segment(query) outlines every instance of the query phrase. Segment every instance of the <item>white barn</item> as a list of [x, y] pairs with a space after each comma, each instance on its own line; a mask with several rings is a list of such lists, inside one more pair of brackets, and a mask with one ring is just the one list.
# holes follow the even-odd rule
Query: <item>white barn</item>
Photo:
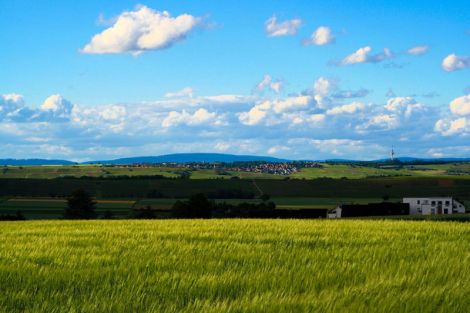
[[434, 214], [450, 214], [465, 213], [465, 207], [462, 203], [455, 199], [451, 197], [408, 197], [403, 199], [403, 203], [408, 203], [410, 207], [410, 215], [417, 214], [427, 215]]

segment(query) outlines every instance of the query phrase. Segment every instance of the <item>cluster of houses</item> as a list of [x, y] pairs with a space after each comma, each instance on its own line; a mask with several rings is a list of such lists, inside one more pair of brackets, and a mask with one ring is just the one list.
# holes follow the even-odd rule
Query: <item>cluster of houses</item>
[[212, 169], [220, 171], [230, 171], [245, 172], [260, 173], [280, 175], [289, 175], [297, 172], [302, 168], [320, 168], [323, 166], [316, 162], [306, 161], [298, 162], [236, 162], [232, 163], [212, 162], [201, 162], [179, 163], [170, 162], [150, 164], [152, 163], [141, 163], [126, 165], [119, 165], [122, 167], [126, 167], [130, 168], [135, 167], [143, 168], [160, 167], [169, 167], [181, 169], [195, 170], [202, 169]]
[[377, 216], [400, 215], [423, 215], [446, 214], [458, 214], [465, 213], [466, 211], [465, 205], [460, 201], [452, 197], [405, 197], [401, 203], [384, 202], [380, 203], [358, 204], [343, 204], [338, 206], [334, 209], [328, 211], [327, 216], [329, 218], [355, 217], [364, 216]]

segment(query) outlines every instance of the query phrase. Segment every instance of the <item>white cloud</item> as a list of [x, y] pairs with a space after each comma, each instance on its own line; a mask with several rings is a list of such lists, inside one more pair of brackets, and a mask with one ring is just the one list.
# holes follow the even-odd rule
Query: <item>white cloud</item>
[[424, 109], [424, 106], [416, 101], [413, 97], [395, 97], [388, 100], [385, 106], [386, 109], [391, 112], [402, 115], [408, 119], [414, 112], [419, 111]]
[[[439, 119], [435, 124], [434, 130], [444, 136], [459, 135], [457, 134], [465, 135], [470, 134], [470, 120], [465, 116], [470, 115], [470, 94], [465, 96], [459, 97], [451, 101], [449, 105], [451, 113], [453, 113], [455, 117]], [[462, 116], [464, 117], [457, 117]]]
[[457, 115], [470, 115], [470, 94], [465, 96], [463, 96], [455, 99], [449, 104], [451, 112]]
[[[253, 107], [247, 112], [243, 112], [239, 113], [239, 120], [242, 124], [249, 125], [254, 125], [258, 124], [264, 120], [269, 114], [273, 115], [280, 114], [286, 111], [307, 110], [314, 99], [310, 96], [294, 96], [281, 99], [267, 100], [260, 102]], [[276, 122], [273, 118], [271, 121], [274, 124], [282, 122], [282, 117], [281, 115], [280, 120], [278, 115]], [[286, 119], [292, 120], [292, 118], [288, 118]], [[285, 118], [288, 115], [284, 115]]]
[[70, 115], [72, 111], [73, 106], [71, 102], [65, 99], [61, 96], [61, 95], [57, 94], [56, 95], [52, 95], [47, 98], [43, 103], [41, 106], [41, 110], [48, 113], [52, 114], [56, 117], [63, 118], [68, 118]]
[[162, 127], [167, 128], [183, 124], [190, 125], [188, 126], [200, 125], [204, 123], [213, 124], [218, 124], [220, 120], [217, 120], [218, 116], [215, 112], [210, 112], [203, 108], [200, 108], [192, 114], [189, 113], [184, 110], [182, 112], [172, 111], [168, 113], [168, 114], [162, 122]]
[[413, 47], [407, 50], [407, 53], [411, 55], [423, 55], [427, 53], [429, 51], [430, 47], [426, 45], [423, 45], [419, 46]]
[[8, 94], [0, 95], [0, 119], [1, 117], [10, 115], [15, 112], [24, 108], [24, 100], [22, 95], [16, 94], [12, 93], [14, 94]]
[[287, 110], [295, 109], [299, 109], [299, 108], [303, 109], [307, 108], [312, 101], [312, 97], [308, 96], [298, 96], [294, 97], [289, 97], [283, 100], [276, 100], [272, 102], [272, 106], [275, 113], [279, 113], [283, 112]]
[[194, 89], [190, 87], [186, 87], [176, 92], [169, 92], [165, 93], [164, 97], [167, 98], [184, 98], [188, 97], [192, 98], [194, 93]]
[[470, 57], [468, 56], [458, 56], [454, 54], [451, 54], [442, 60], [442, 68], [446, 71], [450, 72], [467, 68], [470, 68]]
[[351, 65], [361, 63], [378, 63], [383, 61], [389, 59], [393, 58], [393, 55], [389, 48], [384, 48], [383, 52], [371, 55], [372, 48], [369, 46], [360, 48], [353, 53], [349, 55], [339, 62], [339, 65]]
[[265, 31], [269, 37], [277, 37], [282, 36], [293, 35], [297, 34], [297, 32], [302, 23], [302, 19], [293, 19], [284, 21], [278, 23], [276, 16], [269, 18], [265, 23]]
[[334, 80], [327, 78], [323, 77], [319, 77], [314, 83], [314, 94], [316, 95], [323, 96], [327, 96], [332, 90], [336, 88], [336, 83]]
[[265, 75], [261, 81], [256, 85], [255, 90], [259, 92], [263, 92], [267, 89], [275, 92], [279, 94], [283, 87], [283, 84], [281, 80], [274, 79], [269, 75]]
[[13, 103], [16, 105], [23, 105], [24, 101], [23, 96], [19, 94], [11, 93], [13, 94], [5, 94], [0, 96], [0, 104]]
[[[365, 159], [374, 159], [374, 156], [380, 156], [384, 153], [384, 149], [381, 145], [373, 143], [369, 143], [362, 140], [339, 138], [333, 138], [327, 139], [294, 138], [287, 141], [291, 145], [297, 145], [304, 146], [306, 145], [313, 146], [315, 150], [319, 151], [328, 156], [346, 156], [349, 158], [353, 158], [359, 155], [366, 155]], [[311, 148], [307, 149], [311, 152]], [[361, 158], [364, 159], [364, 156]]]
[[310, 38], [303, 41], [303, 44], [308, 45], [327, 45], [335, 42], [335, 36], [332, 31], [331, 28], [324, 26], [320, 26], [313, 32]]
[[391, 114], [380, 114], [375, 116], [374, 116], [370, 119], [368, 124], [366, 125], [369, 126], [377, 127], [390, 130], [391, 129], [397, 128], [400, 124], [400, 122], [398, 116]]
[[124, 106], [116, 105], [112, 105], [103, 109], [99, 114], [104, 120], [113, 121], [120, 120], [124, 120], [127, 115], [127, 111], [125, 107]]
[[80, 52], [90, 54], [108, 54], [125, 53], [138, 54], [150, 50], [157, 50], [167, 48], [175, 43], [185, 39], [188, 34], [200, 24], [200, 18], [187, 14], [182, 14], [173, 18], [167, 11], [159, 12], [145, 6], [139, 6], [133, 11], [127, 11], [123, 13], [118, 17], [113, 25], [102, 32], [94, 36], [91, 40]]
[[361, 88], [357, 90], [340, 90], [335, 92], [332, 95], [333, 98], [342, 99], [355, 98], [359, 98], [366, 97], [370, 92], [370, 90], [363, 88]]
[[224, 152], [230, 149], [231, 145], [225, 142], [219, 142], [215, 144], [214, 148], [215, 150]]
[[339, 106], [335, 107], [331, 109], [327, 110], [326, 114], [330, 115], [351, 114], [361, 111], [365, 109], [365, 104], [361, 102], [352, 102], [352, 103]]
[[239, 120], [242, 124], [249, 125], [255, 125], [259, 123], [266, 117], [267, 113], [267, 111], [262, 107], [258, 105], [252, 108], [247, 112], [243, 112], [239, 113]]
[[270, 89], [275, 92], [278, 93], [280, 93], [283, 87], [283, 82], [278, 80], [279, 81], [273, 81], [270, 85]]
[[[169, 93], [175, 96], [151, 102], [89, 106], [72, 104], [59, 95], [50, 96], [41, 107], [27, 107], [19, 95], [0, 96], [0, 108], [10, 108], [7, 114], [0, 110], [0, 140], [8, 145], [3, 147], [4, 156], [23, 157], [33, 153], [41, 157], [53, 157], [63, 155], [76, 160], [81, 159], [138, 155], [153, 153], [223, 151], [264, 154], [268, 152], [275, 154], [289, 153], [289, 158], [326, 158], [339, 155], [346, 157], [374, 158], [370, 155], [382, 157], [383, 152], [376, 144], [389, 146], [401, 138], [411, 138], [407, 141], [400, 141], [400, 146], [408, 147], [407, 153], [415, 155], [416, 146], [425, 151], [443, 144], [462, 146], [470, 133], [469, 115], [459, 117], [458, 112], [466, 112], [459, 107], [452, 116], [441, 118], [442, 122], [437, 122], [439, 111], [424, 107], [411, 97], [394, 97], [383, 104], [352, 102], [343, 103], [334, 96], [339, 91], [334, 80], [322, 77], [318, 82], [316, 92], [326, 96], [317, 95], [313, 90], [303, 92], [299, 95], [283, 97], [277, 95], [257, 96], [232, 95], [198, 96], [188, 96], [191, 90]], [[292, 138], [318, 138], [313, 148], [310, 141], [292, 144], [288, 141]], [[339, 139], [345, 134], [351, 134], [355, 139]], [[322, 105], [316, 103], [315, 98], [321, 99]], [[289, 152], [281, 147], [290, 147]], [[63, 116], [59, 119], [56, 113]], [[254, 131], [252, 125], [257, 125]]]
[[358, 133], [363, 133], [369, 129], [374, 129], [382, 131], [395, 129], [409, 125], [410, 128], [416, 124], [423, 122], [417, 119], [423, 115], [415, 114], [429, 111], [425, 106], [417, 102], [413, 97], [395, 97], [388, 100], [386, 104], [381, 108], [377, 106], [370, 107], [373, 109], [373, 114], [362, 123], [358, 123], [355, 128]]
[[271, 155], [278, 154], [279, 152], [283, 152], [291, 150], [290, 149], [289, 147], [281, 145], [275, 145], [277, 146], [270, 147], [267, 151], [267, 153]]
[[434, 130], [440, 133], [444, 136], [448, 136], [455, 135], [461, 133], [469, 133], [470, 131], [470, 120], [464, 117], [453, 120], [445, 119], [441, 119], [436, 122]]

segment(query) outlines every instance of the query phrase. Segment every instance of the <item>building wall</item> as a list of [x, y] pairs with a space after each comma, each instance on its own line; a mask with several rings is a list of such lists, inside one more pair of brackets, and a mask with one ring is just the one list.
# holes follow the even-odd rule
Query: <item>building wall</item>
[[425, 215], [434, 214], [446, 214], [465, 213], [465, 209], [464, 205], [450, 197], [433, 197], [427, 198], [424, 197], [420, 198], [404, 198], [402, 203], [408, 203], [410, 206], [410, 214], [421, 214]]

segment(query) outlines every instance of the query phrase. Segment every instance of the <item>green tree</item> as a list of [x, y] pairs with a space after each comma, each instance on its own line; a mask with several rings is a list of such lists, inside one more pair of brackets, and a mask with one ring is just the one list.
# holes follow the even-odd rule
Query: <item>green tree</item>
[[89, 193], [82, 189], [78, 189], [73, 191], [71, 195], [67, 198], [67, 207], [65, 210], [64, 218], [69, 219], [93, 219], [97, 217], [95, 212], [96, 206], [96, 202], [92, 198]]
[[262, 194], [260, 197], [260, 199], [264, 202], [266, 202], [270, 200], [270, 195], [266, 194]]
[[210, 201], [205, 194], [200, 193], [191, 196], [187, 201], [176, 201], [172, 208], [172, 213], [173, 217], [182, 218], [212, 218], [212, 211], [214, 207], [214, 202]]

